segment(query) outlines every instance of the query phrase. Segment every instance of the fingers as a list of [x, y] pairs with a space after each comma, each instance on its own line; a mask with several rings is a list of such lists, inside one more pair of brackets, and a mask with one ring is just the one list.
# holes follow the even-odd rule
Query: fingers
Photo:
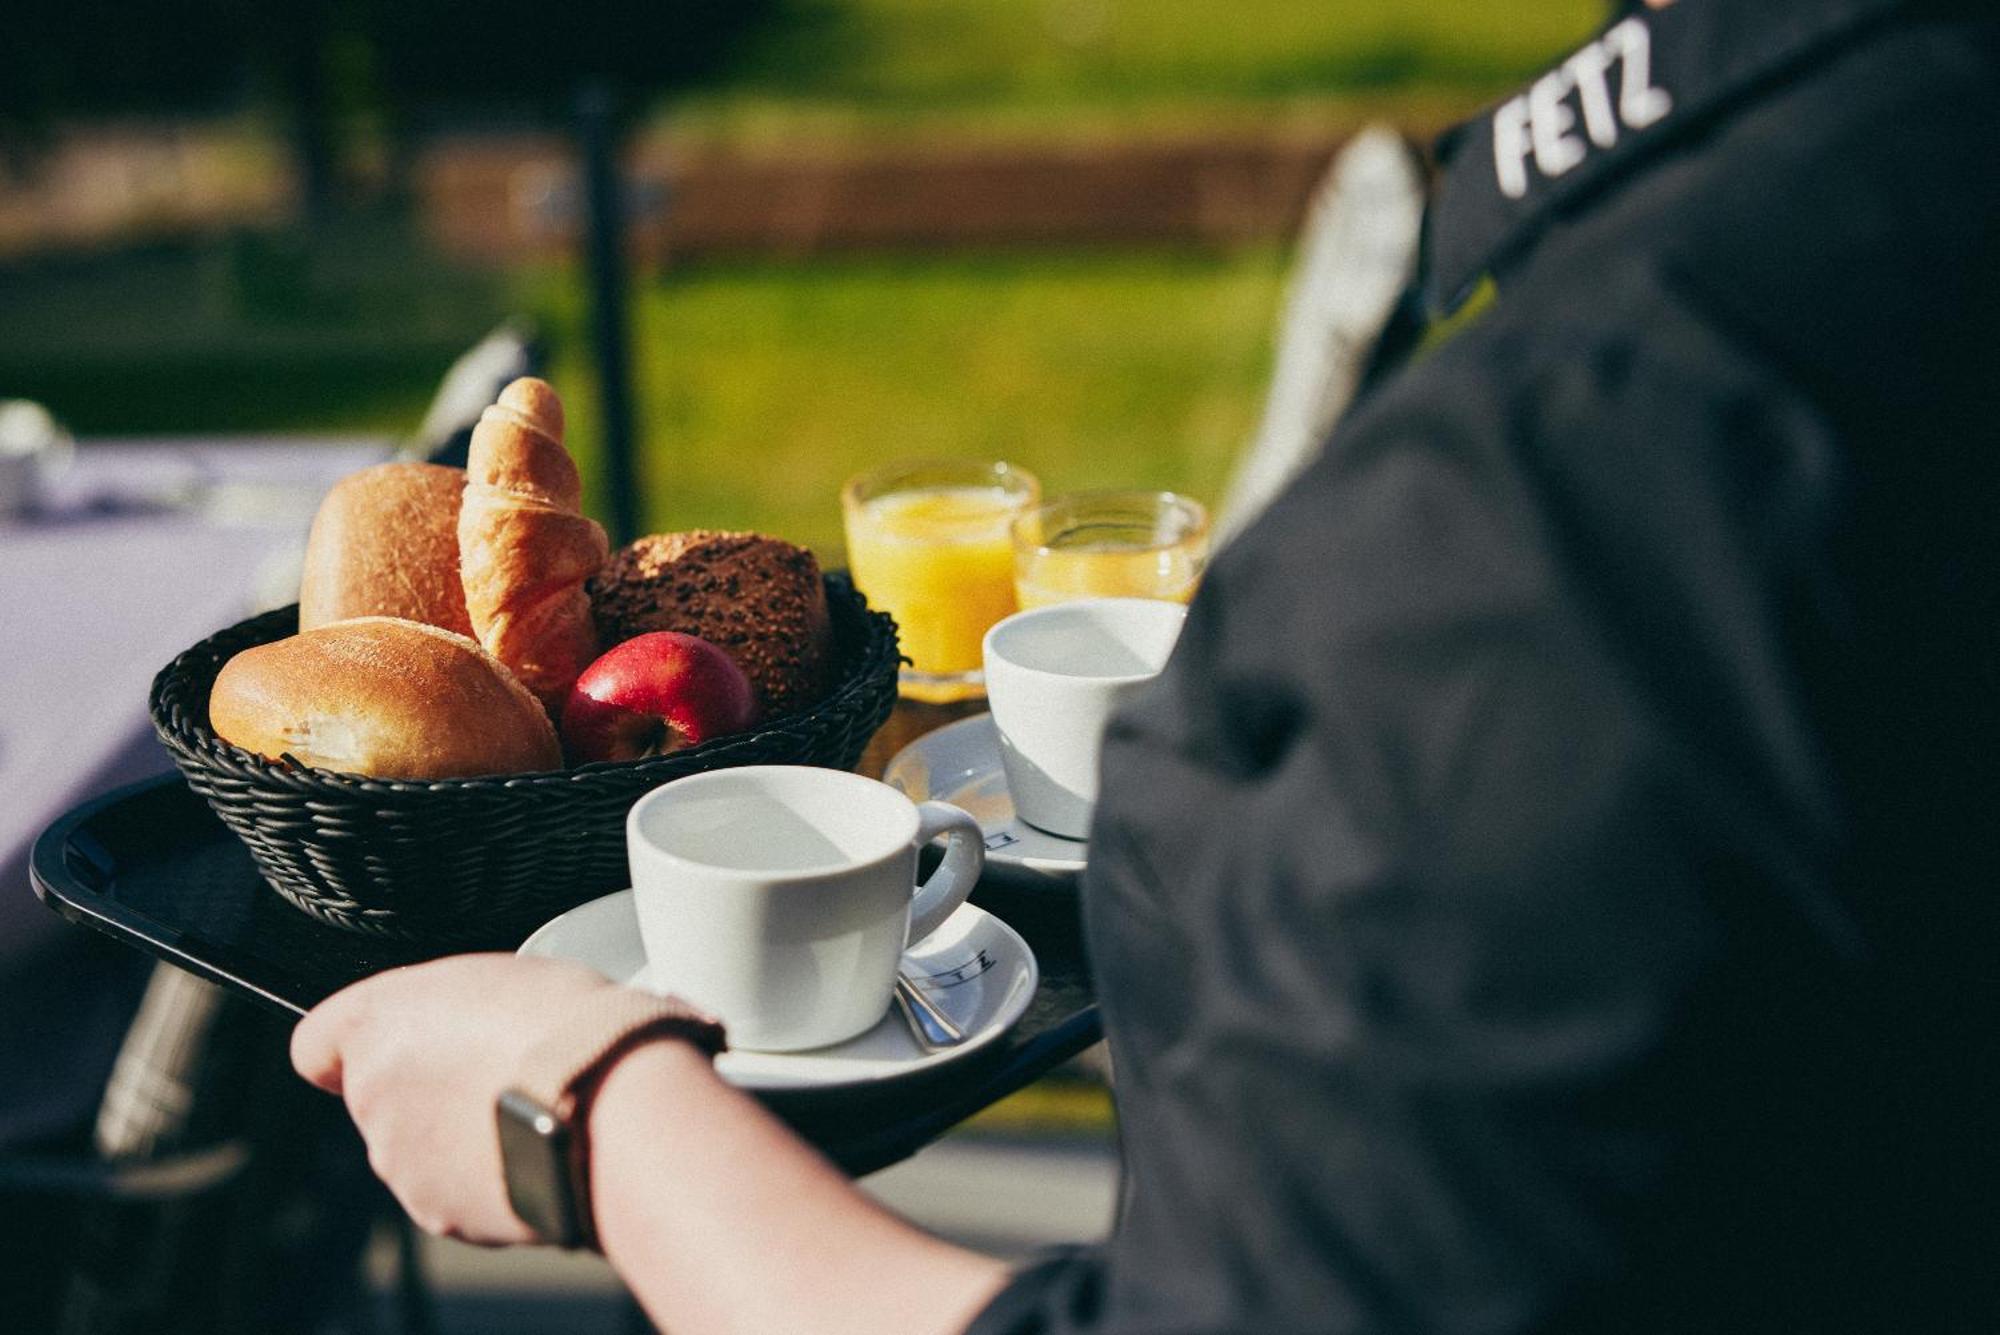
[[367, 986], [373, 979], [365, 979], [340, 991], [320, 1003], [295, 1026], [290, 1042], [290, 1055], [295, 1071], [308, 1082], [329, 1093], [340, 1095], [343, 1091], [343, 1043], [359, 1022], [372, 992]]
[[343, 1050], [378, 1017], [504, 1013], [497, 999], [512, 996], [517, 1003], [525, 994], [547, 998], [549, 1007], [559, 1007], [574, 992], [609, 985], [601, 976], [573, 962], [522, 958], [500, 952], [453, 956], [388, 970], [357, 982], [319, 1003], [294, 1029], [290, 1046], [292, 1062], [299, 1075], [329, 1093], [342, 1094]]
[[342, 1072], [346, 1042], [365, 1023], [376, 994], [399, 969], [387, 969], [342, 988], [316, 1005], [292, 1029], [292, 1069], [328, 1093], [342, 1093]]
[[438, 967], [434, 965], [391, 968], [358, 980], [322, 1001], [296, 1025], [289, 1044], [292, 1063], [299, 1076], [327, 1092], [342, 1095], [343, 1048], [374, 1008], [377, 994], [402, 987], [405, 974]]

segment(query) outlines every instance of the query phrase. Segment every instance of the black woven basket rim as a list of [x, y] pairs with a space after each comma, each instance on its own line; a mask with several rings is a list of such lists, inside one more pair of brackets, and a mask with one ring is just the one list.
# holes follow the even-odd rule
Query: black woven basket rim
[[[747, 731], [658, 756], [632, 761], [600, 761], [568, 769], [429, 780], [383, 779], [308, 766], [293, 759], [272, 760], [222, 740], [208, 724], [206, 688], [200, 694], [198, 718], [174, 708], [168, 697], [177, 685], [193, 680], [211, 683], [225, 661], [242, 648], [280, 638], [292, 632], [247, 638], [265, 622], [296, 627], [296, 602], [227, 626], [180, 653], [156, 674], [149, 692], [149, 709], [156, 732], [169, 749], [201, 765], [225, 764], [252, 778], [308, 794], [317, 789], [330, 798], [410, 796], [552, 789], [614, 776], [626, 781], [640, 781], [656, 773], [662, 783], [744, 750], [759, 750], [773, 733], [794, 732], [817, 721], [866, 709], [883, 676], [896, 674], [902, 662], [895, 623], [887, 613], [872, 608], [842, 572], [827, 572], [824, 576], [838, 659], [847, 668], [838, 683], [812, 706], [787, 714]], [[235, 645], [225, 651], [217, 642]]]

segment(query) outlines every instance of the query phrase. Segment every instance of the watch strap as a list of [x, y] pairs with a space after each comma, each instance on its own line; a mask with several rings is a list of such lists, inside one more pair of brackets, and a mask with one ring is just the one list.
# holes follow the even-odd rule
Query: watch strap
[[597, 1246], [589, 1179], [588, 1104], [598, 1082], [620, 1055], [654, 1038], [671, 1037], [689, 1042], [712, 1057], [726, 1047], [722, 1024], [683, 1001], [624, 988], [607, 988], [585, 1000], [527, 1052], [511, 1086], [500, 1095], [496, 1112], [505, 1184], [513, 1210], [543, 1241], [569, 1248]]
[[570, 1105], [579, 1086], [593, 1078], [608, 1060], [639, 1042], [659, 1035], [684, 1038], [712, 1057], [727, 1046], [721, 1022], [674, 996], [660, 996], [629, 988], [604, 988], [577, 1004], [552, 1031], [528, 1050], [515, 1074], [513, 1086], [567, 1119], [573, 1111]]

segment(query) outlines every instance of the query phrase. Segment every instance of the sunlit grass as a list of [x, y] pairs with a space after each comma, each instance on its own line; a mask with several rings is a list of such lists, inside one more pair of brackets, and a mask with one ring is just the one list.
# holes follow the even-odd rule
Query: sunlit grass
[[[1225, 253], [1155, 251], [831, 259], [676, 270], [634, 283], [633, 336], [645, 520], [654, 529], [708, 526], [763, 528], [839, 557], [838, 487], [849, 474], [905, 456], [1003, 457], [1038, 472], [1051, 492], [1115, 484], [1169, 487], [1214, 500], [1259, 411], [1286, 254], [1273, 246]], [[247, 265], [198, 249], [113, 257], [66, 273], [0, 282], [0, 378], [7, 392], [41, 398], [76, 429], [89, 434], [276, 432], [409, 434], [448, 364], [511, 308], [507, 295], [404, 279], [400, 311], [388, 311], [398, 283], [347, 281], [344, 266]], [[537, 270], [515, 285], [513, 306], [541, 316], [597, 512], [606, 513], [595, 382], [577, 273], [561, 268]], [[262, 302], [304, 302], [303, 309], [262, 311]]]
[[[1283, 255], [1271, 248], [1224, 255], [1141, 253], [825, 260], [805, 264], [694, 269], [655, 279], [637, 296], [634, 323], [646, 525], [658, 529], [709, 526], [761, 528], [839, 555], [838, 488], [847, 475], [889, 460], [915, 456], [999, 457], [1033, 469], [1051, 492], [1114, 485], [1170, 487], [1215, 500], [1234, 456], [1256, 423], [1283, 271]], [[595, 390], [581, 328], [580, 293], [567, 271], [549, 271], [531, 284], [560, 349], [552, 372], [572, 409], [572, 438], [588, 474], [599, 484]]]

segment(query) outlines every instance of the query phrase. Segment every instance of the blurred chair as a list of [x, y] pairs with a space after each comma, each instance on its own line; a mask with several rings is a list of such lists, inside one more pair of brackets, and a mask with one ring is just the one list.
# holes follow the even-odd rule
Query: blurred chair
[[1301, 233], [1277, 341], [1274, 371], [1258, 433], [1237, 463], [1216, 521], [1218, 545], [1243, 529], [1314, 456], [1363, 383], [1378, 347], [1415, 275], [1427, 186], [1421, 161], [1398, 132], [1377, 124], [1361, 131], [1337, 154], [1313, 197]]
[[493, 403], [504, 386], [520, 376], [540, 374], [545, 356], [540, 339], [525, 321], [513, 320], [501, 325], [460, 357], [445, 374], [420, 426], [399, 452], [399, 458], [464, 467], [472, 430], [484, 408]]
[[361, 1259], [378, 1220], [403, 1229], [402, 1328], [421, 1333], [435, 1329], [406, 1220], [368, 1170], [365, 1151], [339, 1106], [291, 1076], [287, 1054], [290, 1026], [280, 1018], [169, 965], [156, 966], [115, 1065], [88, 1146], [70, 1152], [0, 1157], [0, 1232], [14, 1277], [7, 1308], [20, 1329], [72, 1335], [243, 1335], [272, 1331], [312, 1331], [367, 1335], [377, 1329]]

